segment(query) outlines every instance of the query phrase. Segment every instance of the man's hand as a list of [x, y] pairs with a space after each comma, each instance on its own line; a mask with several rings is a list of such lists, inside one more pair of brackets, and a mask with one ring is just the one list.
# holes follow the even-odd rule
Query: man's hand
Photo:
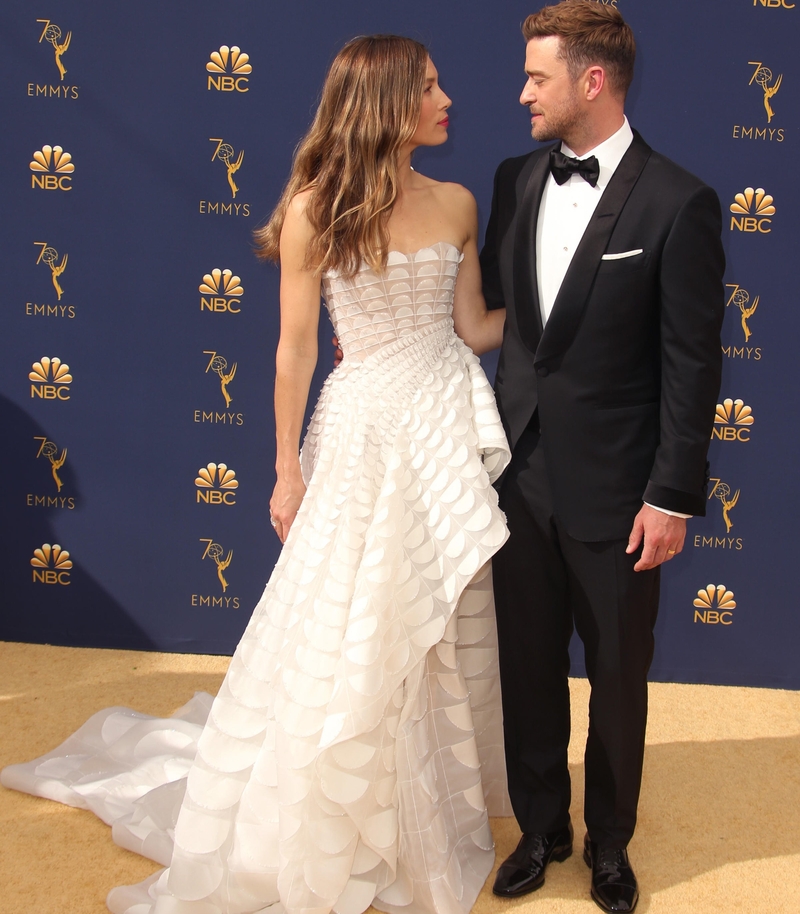
[[643, 541], [642, 555], [634, 567], [635, 571], [651, 569], [672, 558], [682, 550], [686, 533], [686, 519], [670, 515], [644, 504], [634, 520], [626, 552], [631, 555]]

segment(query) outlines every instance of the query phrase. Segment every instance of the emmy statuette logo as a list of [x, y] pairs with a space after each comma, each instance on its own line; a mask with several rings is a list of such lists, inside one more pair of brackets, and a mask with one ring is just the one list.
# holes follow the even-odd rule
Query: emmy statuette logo
[[774, 198], [762, 188], [747, 187], [743, 193], [737, 193], [734, 198], [734, 202], [730, 205], [730, 211], [732, 215], [730, 227], [731, 231], [735, 229], [748, 233], [758, 232], [766, 234], [771, 232], [770, 224], [772, 220], [768, 217], [775, 214]]
[[736, 603], [733, 592], [729, 590], [722, 584], [714, 585], [709, 583], [705, 588], [698, 591], [693, 603], [695, 608], [694, 617], [694, 623], [731, 625], [733, 622], [732, 610], [736, 608]]
[[234, 158], [236, 155], [234, 148], [221, 138], [209, 138], [209, 141], [217, 144], [212, 157], [212, 162], [216, 160], [222, 162], [226, 169], [227, 180], [234, 200], [239, 189], [234, 180], [233, 176], [240, 168], [242, 164], [244, 156], [244, 150], [240, 150], [238, 157]]
[[762, 65], [762, 62], [749, 61], [748, 64], [755, 67], [749, 85], [755, 84], [761, 88], [763, 92], [763, 102], [767, 117], [767, 122], [770, 124], [774, 116], [774, 111], [771, 104], [771, 99], [776, 95], [780, 88], [783, 77], [781, 73], [773, 82], [773, 76], [772, 72], [769, 68]]
[[731, 551], [741, 551], [744, 547], [743, 537], [730, 535], [734, 525], [730, 512], [736, 507], [740, 496], [740, 488], [733, 492], [731, 486], [719, 478], [712, 478], [708, 481], [713, 485], [707, 497], [709, 501], [713, 498], [720, 502], [722, 516], [726, 529], [726, 536], [695, 534], [693, 538], [693, 547], [698, 548], [725, 549]]
[[40, 361], [34, 362], [28, 377], [31, 382], [31, 398], [39, 398], [47, 400], [70, 400], [70, 385], [73, 380], [68, 364], [64, 363], [57, 357], [43, 357]]
[[242, 52], [239, 47], [222, 45], [219, 50], [211, 53], [210, 58], [206, 65], [206, 69], [210, 75], [207, 78], [207, 87], [209, 91], [213, 89], [224, 92], [236, 91], [242, 93], [249, 91], [247, 75], [252, 74], [252, 66], [249, 62], [249, 55]]
[[744, 404], [743, 400], [739, 399], [733, 400], [728, 398], [716, 406], [714, 422], [715, 426], [712, 431], [712, 440], [715, 438], [722, 441], [735, 441], [746, 442], [750, 440], [750, 430], [755, 421], [751, 407]]
[[37, 446], [36, 459], [43, 458], [50, 466], [50, 473], [56, 489], [56, 494], [36, 494], [30, 493], [26, 495], [26, 506], [36, 508], [73, 510], [76, 505], [74, 497], [60, 494], [64, 485], [59, 472], [67, 461], [67, 448], [62, 449], [60, 455], [58, 444], [44, 436], [34, 436]]
[[33, 158], [29, 165], [31, 172], [31, 187], [47, 190], [54, 190], [71, 191], [71, 176], [74, 172], [75, 168], [71, 155], [63, 150], [61, 146], [44, 145], [41, 150], [33, 152]]
[[210, 608], [240, 609], [240, 597], [227, 594], [230, 585], [226, 577], [226, 572], [230, 565], [233, 557], [233, 549], [228, 550], [227, 555], [222, 545], [210, 538], [200, 538], [200, 542], [204, 545], [202, 560], [210, 559], [216, 567], [216, 576], [223, 594], [204, 594], [192, 593], [191, 602], [191, 607]]
[[225, 409], [221, 412], [215, 409], [194, 409], [194, 421], [201, 424], [208, 423], [212, 425], [244, 425], [244, 413], [230, 412], [229, 408], [234, 399], [227, 387], [236, 376], [237, 361], [228, 367], [228, 360], [214, 349], [203, 349], [203, 355], [209, 356], [205, 369], [205, 375], [212, 371], [219, 379], [219, 389], [225, 404]]
[[77, 99], [79, 95], [79, 86], [65, 84], [64, 79], [67, 72], [62, 59], [69, 48], [73, 33], [69, 31], [64, 38], [61, 28], [48, 19], [36, 19], [37, 23], [41, 24], [42, 28], [38, 40], [39, 44], [48, 43], [52, 46], [55, 57], [55, 63], [61, 80], [54, 85], [48, 83], [28, 82], [26, 88], [26, 93], [29, 97], [46, 98]]
[[212, 559], [216, 566], [216, 573], [222, 589], [223, 594], [227, 591], [229, 585], [224, 575], [225, 570], [230, 566], [233, 555], [233, 550], [229, 550], [227, 556], [223, 559], [224, 551], [223, 547], [209, 538], [201, 538], [200, 542], [205, 543], [206, 547], [203, 553], [202, 559], [204, 560], [208, 558]]
[[708, 497], [709, 501], [713, 496], [720, 501], [722, 508], [722, 514], [726, 527], [726, 532], [730, 533], [733, 527], [733, 523], [729, 513], [737, 504], [740, 494], [740, 489], [737, 489], [732, 495], [730, 486], [719, 478], [712, 478], [710, 481], [715, 483]]
[[207, 354], [211, 356], [204, 373], [211, 371], [217, 374], [220, 380], [220, 389], [225, 402], [226, 407], [230, 406], [232, 398], [228, 390], [229, 383], [234, 379], [237, 368], [237, 363], [233, 363], [229, 371], [227, 360], [215, 351], [203, 351], [203, 354]]
[[62, 42], [62, 31], [59, 26], [46, 19], [37, 19], [36, 22], [45, 24], [39, 39], [40, 44], [44, 39], [53, 46], [55, 57], [55, 62], [60, 75], [61, 81], [63, 81], [67, 71], [62, 61], [62, 57], [68, 49], [72, 38], [72, 33], [70, 30]]
[[35, 549], [29, 564], [33, 567], [32, 577], [33, 583], [68, 586], [70, 582], [70, 574], [73, 564], [70, 558], [70, 553], [57, 544], [44, 544], [39, 548]]
[[786, 139], [786, 133], [783, 127], [772, 125], [775, 114], [772, 101], [781, 88], [783, 81], [783, 74], [774, 77], [770, 68], [766, 66], [760, 61], [748, 61], [748, 65], [751, 69], [748, 86], [761, 90], [762, 103], [761, 107], [767, 116], [761, 126], [748, 126], [741, 124], [735, 124], [732, 133], [733, 139], [751, 140], [783, 143]]
[[215, 268], [209, 273], [205, 274], [199, 288], [201, 294], [200, 303], [200, 311], [218, 312], [225, 312], [236, 314], [240, 313], [241, 298], [244, 293], [240, 278], [227, 269], [222, 270]]
[[202, 354], [210, 356], [205, 369], [205, 374], [212, 372], [219, 377], [219, 388], [225, 403], [225, 411], [197, 409], [193, 411], [193, 419], [195, 423], [202, 423], [236, 425], [240, 426], [244, 424], [244, 415], [240, 412], [232, 412], [228, 411], [233, 399], [229, 389], [229, 385], [235, 377], [238, 363], [234, 362], [230, 368], [226, 359], [213, 350], [204, 350]]
[[[61, 302], [64, 290], [61, 284], [61, 278], [67, 266], [68, 258], [67, 254], [60, 256], [56, 248], [45, 242], [34, 242], [34, 246], [40, 249], [36, 261], [36, 265], [43, 265], [49, 268], [51, 281], [56, 293], [58, 302]], [[25, 305], [25, 315], [30, 316], [59, 317], [73, 319], [76, 315], [75, 305], [39, 303], [28, 301]]]
[[[749, 341], [752, 334], [749, 324], [749, 320], [753, 317], [759, 305], [760, 296], [756, 295], [752, 300], [749, 292], [738, 284], [730, 283], [726, 283], [726, 287], [732, 290], [730, 295], [726, 303], [726, 307], [733, 304], [741, 313], [741, 327], [743, 332], [745, 344]], [[760, 352], [756, 359], [760, 358]]]
[[216, 464], [212, 462], [199, 470], [195, 482], [197, 488], [196, 497], [196, 503], [231, 506], [236, 504], [235, 498], [239, 483], [234, 472], [225, 463]]
[[726, 288], [731, 291], [726, 302], [726, 307], [734, 306], [739, 313], [740, 318], [739, 322], [744, 339], [744, 345], [738, 346], [733, 344], [721, 346], [724, 357], [759, 362], [763, 357], [763, 347], [748, 345], [753, 334], [750, 322], [759, 307], [760, 301], [760, 295], [751, 296], [749, 292], [737, 283], [726, 283]]
[[250, 203], [235, 202], [240, 189], [234, 177], [241, 167], [244, 159], [244, 150], [240, 150], [237, 154], [232, 145], [226, 142], [221, 138], [209, 138], [210, 142], [216, 144], [211, 158], [212, 162], [219, 162], [224, 166], [228, 185], [234, 202], [218, 202], [206, 200], [201, 200], [199, 206], [199, 213], [204, 214], [229, 215], [249, 217], [250, 213]]
[[57, 250], [45, 242], [34, 242], [34, 245], [41, 248], [40, 254], [36, 261], [36, 265], [43, 263], [50, 268], [53, 286], [57, 294], [58, 301], [62, 300], [63, 290], [58, 279], [63, 273], [66, 267], [68, 260], [68, 255], [65, 253], [58, 264], [59, 255]]
[[42, 442], [36, 455], [37, 459], [44, 456], [51, 465], [51, 473], [57, 488], [57, 492], [61, 492], [63, 483], [59, 476], [58, 471], [66, 463], [67, 449], [63, 449], [60, 456], [58, 456], [58, 447], [54, 441], [49, 440], [43, 436], [35, 436], [34, 440]]

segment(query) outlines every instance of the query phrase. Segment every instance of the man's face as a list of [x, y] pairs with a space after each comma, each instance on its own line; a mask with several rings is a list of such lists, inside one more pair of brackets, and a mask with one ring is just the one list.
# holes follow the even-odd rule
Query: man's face
[[540, 142], [562, 139], [570, 146], [569, 137], [576, 134], [585, 117], [578, 93], [578, 84], [569, 75], [566, 62], [557, 56], [561, 39], [557, 35], [531, 39], [527, 44], [525, 70], [528, 78], [520, 97], [520, 102], [531, 110], [531, 133], [534, 139]]

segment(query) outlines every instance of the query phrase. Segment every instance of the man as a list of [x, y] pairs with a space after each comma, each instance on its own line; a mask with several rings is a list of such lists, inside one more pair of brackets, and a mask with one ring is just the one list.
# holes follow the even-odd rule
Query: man
[[530, 15], [524, 24], [527, 81], [519, 101], [530, 109], [534, 140], [561, 142], [500, 164], [482, 262], [487, 303], [508, 309], [495, 392], [514, 455], [499, 490], [512, 536], [494, 561], [509, 791], [523, 838], [498, 872], [493, 892], [515, 898], [541, 886], [549, 860], [564, 860], [573, 852], [567, 750], [569, 738], [568, 645], [574, 625], [583, 641], [591, 694], [586, 758], [584, 859], [592, 869], [592, 898], [607, 912], [633, 911], [639, 892], [626, 849], [635, 827], [645, 737], [648, 671], [652, 656], [661, 564], [682, 551], [687, 516], [704, 514], [708, 446], [721, 373], [720, 329], [723, 312], [721, 213], [715, 191], [654, 151], [630, 128], [624, 114], [624, 97], [632, 79], [635, 50], [632, 32], [614, 7], [583, 0], [568, 0]]

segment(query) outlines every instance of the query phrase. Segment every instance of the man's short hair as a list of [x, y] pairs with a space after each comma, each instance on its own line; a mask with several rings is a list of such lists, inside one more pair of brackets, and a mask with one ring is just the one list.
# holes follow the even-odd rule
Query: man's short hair
[[553, 36], [561, 39], [559, 57], [566, 62], [570, 76], [575, 79], [591, 65], [601, 65], [606, 72], [611, 92], [624, 98], [632, 81], [635, 57], [635, 42], [632, 31], [616, 8], [590, 0], [564, 0], [559, 3], [545, 7], [526, 18], [521, 29], [526, 42], [532, 39]]

